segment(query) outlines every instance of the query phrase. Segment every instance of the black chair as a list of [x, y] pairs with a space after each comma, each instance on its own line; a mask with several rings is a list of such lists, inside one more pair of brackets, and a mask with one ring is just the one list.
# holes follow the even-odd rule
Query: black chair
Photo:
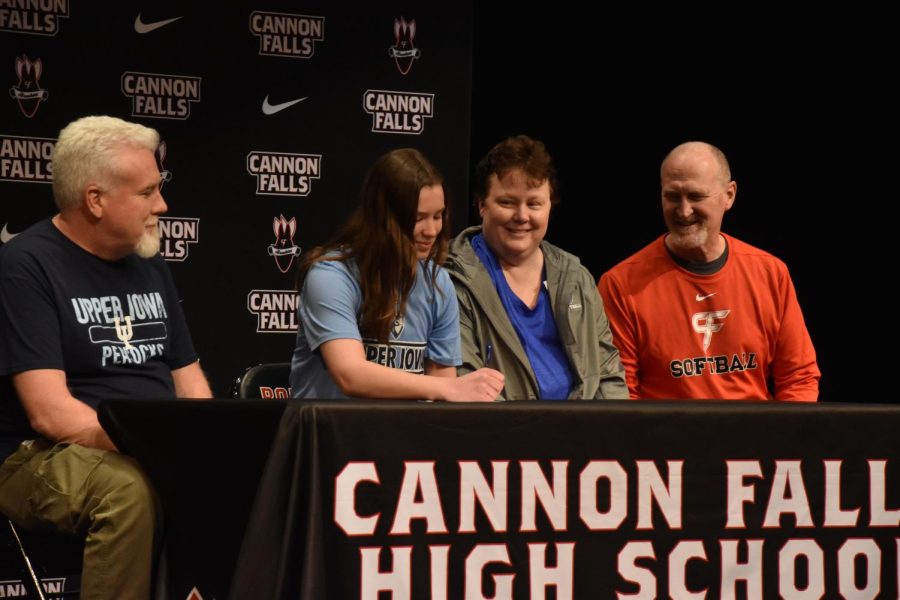
[[245, 399], [253, 398], [268, 399], [286, 399], [291, 397], [291, 391], [289, 379], [291, 364], [287, 362], [283, 363], [263, 363], [246, 369], [235, 381], [231, 390], [231, 397]]
[[14, 552], [18, 554], [22, 559], [23, 571], [23, 578], [21, 581], [26, 591], [29, 596], [43, 600], [45, 597], [42, 590], [36, 573], [33, 567], [29, 556], [23, 545], [19, 533], [12, 520], [7, 519], [8, 527], [6, 533], [9, 537], [9, 547], [14, 548]]
[[16, 526], [13, 521], [2, 515], [0, 531], [0, 578], [6, 586], [10, 586], [6, 591], [15, 590], [16, 597], [39, 599], [79, 596], [81, 561], [84, 545], [83, 541], [67, 535], [41, 532], [25, 531]]
[[[17, 592], [15, 597], [37, 598], [42, 599], [47, 595], [56, 598], [62, 596], [78, 595], [84, 547], [84, 540], [61, 533], [26, 531], [0, 512], [0, 580]], [[0, 402], [19, 404], [9, 377], [0, 377]], [[5, 589], [0, 591], [5, 597], [10, 597]]]

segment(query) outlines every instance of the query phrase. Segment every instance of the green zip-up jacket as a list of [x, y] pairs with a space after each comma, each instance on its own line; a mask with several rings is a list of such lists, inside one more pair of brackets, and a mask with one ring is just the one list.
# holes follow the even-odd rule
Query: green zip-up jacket
[[[619, 354], [612, 341], [607, 318], [593, 277], [576, 257], [543, 240], [541, 244], [552, 308], [560, 339], [568, 356], [574, 380], [569, 399], [628, 399], [629, 395]], [[459, 302], [462, 361], [457, 373], [463, 375], [486, 366], [499, 370], [505, 377], [505, 385], [500, 398], [504, 400], [539, 400], [539, 389], [537, 380], [520, 340], [508, 317], [488, 272], [472, 248], [470, 239], [482, 230], [478, 226], [466, 229], [451, 242], [450, 254], [445, 265], [455, 286]], [[492, 365], [484, 364], [487, 344], [492, 344]]]

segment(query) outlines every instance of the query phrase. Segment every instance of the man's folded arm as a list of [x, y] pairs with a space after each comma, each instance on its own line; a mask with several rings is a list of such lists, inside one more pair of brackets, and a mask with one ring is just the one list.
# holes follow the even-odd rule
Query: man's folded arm
[[177, 398], [203, 398], [207, 399], [212, 397], [212, 392], [207, 379], [202, 370], [198, 361], [180, 368], [174, 369], [171, 372], [175, 386], [176, 394]]
[[64, 371], [55, 369], [37, 369], [20, 372], [12, 376], [12, 383], [33, 429], [42, 436], [52, 441], [74, 443], [89, 447], [115, 451], [116, 447], [99, 424], [96, 411], [88, 405], [72, 396], [66, 384], [66, 376]]

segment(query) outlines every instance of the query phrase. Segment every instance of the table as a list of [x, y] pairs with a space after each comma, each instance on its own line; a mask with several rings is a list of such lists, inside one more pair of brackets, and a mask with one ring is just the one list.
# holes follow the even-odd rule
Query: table
[[900, 407], [891, 405], [710, 402], [680, 403], [622, 402], [505, 403], [480, 405], [387, 401], [253, 401], [123, 401], [103, 403], [99, 416], [115, 442], [141, 462], [160, 493], [168, 524], [169, 589], [171, 598], [373, 598], [545, 598], [683, 597], [776, 597], [897, 596], [900, 565]]
[[231, 589], [231, 598], [544, 598], [553, 589], [557, 598], [723, 597], [851, 597], [897, 597], [900, 541], [900, 407], [887, 405], [709, 402], [679, 403], [623, 402], [505, 403], [488, 405], [335, 401], [292, 403], [285, 410], [258, 493]]
[[285, 406], [284, 402], [256, 400], [110, 400], [101, 403], [98, 412], [101, 424], [122, 451], [137, 458], [159, 493], [166, 519], [168, 582], [168, 597], [177, 600], [188, 599], [193, 590], [192, 600], [226, 598], [249, 514], [269, 449]]

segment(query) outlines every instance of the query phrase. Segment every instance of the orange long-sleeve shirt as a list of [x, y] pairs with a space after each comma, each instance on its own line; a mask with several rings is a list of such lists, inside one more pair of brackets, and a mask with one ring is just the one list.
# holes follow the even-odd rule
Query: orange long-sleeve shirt
[[696, 275], [678, 266], [665, 249], [664, 235], [603, 275], [598, 284], [614, 340], [622, 360], [631, 397], [637, 399], [766, 399], [816, 401], [818, 394], [819, 371], [812, 342], [807, 331], [786, 264], [770, 254], [726, 235], [729, 251], [725, 265], [714, 275]]

